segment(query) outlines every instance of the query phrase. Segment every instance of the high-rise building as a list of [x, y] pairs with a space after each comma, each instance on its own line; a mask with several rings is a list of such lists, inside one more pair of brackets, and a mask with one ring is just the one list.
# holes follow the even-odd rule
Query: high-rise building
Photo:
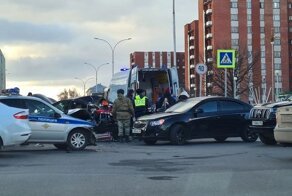
[[[173, 62], [173, 52], [134, 52], [130, 54], [130, 62], [131, 66], [136, 65], [140, 68], [160, 68], [165, 67], [165, 68], [169, 67], [173, 67], [174, 63]], [[177, 52], [176, 55], [177, 65], [178, 75], [180, 83], [179, 86], [181, 87], [185, 87], [184, 79], [185, 77], [185, 61], [184, 52]]]
[[[189, 72], [189, 76], [186, 80], [186, 86], [191, 89], [191, 85], [198, 89], [197, 79], [199, 75], [195, 74], [192, 79], [192, 65], [199, 63], [203, 63], [207, 65], [208, 71], [203, 80], [205, 85], [204, 88], [206, 95], [213, 94], [222, 94], [222, 89], [218, 83], [218, 76], [219, 70], [216, 65], [216, 53], [218, 49], [235, 49], [237, 57], [236, 62], [237, 67], [233, 70], [228, 69], [228, 77], [233, 79], [234, 83], [228, 82], [229, 90], [235, 90], [235, 96], [241, 99], [252, 102], [260, 102], [273, 101], [281, 93], [291, 91], [292, 85], [292, 70], [291, 72], [292, 60], [292, 0], [199, 0], [199, 9], [197, 25], [189, 24], [185, 26], [185, 36], [189, 39], [185, 42], [190, 44], [191, 33], [194, 32], [193, 39], [196, 41], [194, 63], [189, 60], [186, 64], [186, 73]], [[186, 59], [191, 59], [190, 46], [186, 50]]]
[[0, 51], [0, 91], [4, 89], [6, 89], [6, 72], [5, 63], [5, 59], [3, 54], [1, 50]]

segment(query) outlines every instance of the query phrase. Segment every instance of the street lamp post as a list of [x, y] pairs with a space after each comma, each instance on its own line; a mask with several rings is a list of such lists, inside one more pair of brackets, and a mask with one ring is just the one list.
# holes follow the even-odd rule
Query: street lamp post
[[272, 51], [272, 64], [271, 68], [272, 66], [271, 72], [272, 72], [271, 76], [272, 74], [271, 83], [271, 96], [272, 94], [271, 99], [271, 101], [274, 102], [274, 36], [271, 41]]
[[83, 85], [84, 97], [86, 93], [85, 94], [86, 88], [86, 83], [91, 79], [93, 79], [93, 77], [90, 78], [86, 80], [83, 80], [77, 77], [73, 78], [81, 81], [82, 81]]
[[89, 63], [85, 62], [84, 64], [91, 66], [95, 71], [96, 72], [95, 75], [96, 85], [95, 83], [96, 94], [97, 92], [97, 82], [98, 72], [100, 68], [104, 65], [108, 65], [110, 63], [105, 63], [101, 64], [98, 66], [97, 67]]
[[107, 41], [107, 40], [95, 37], [94, 39], [102, 41], [107, 43], [109, 46], [111, 50], [112, 54], [112, 77], [114, 74], [114, 55], [115, 49], [117, 46], [119, 44], [124, 41], [131, 40], [132, 38], [123, 39], [119, 41], [113, 46]]

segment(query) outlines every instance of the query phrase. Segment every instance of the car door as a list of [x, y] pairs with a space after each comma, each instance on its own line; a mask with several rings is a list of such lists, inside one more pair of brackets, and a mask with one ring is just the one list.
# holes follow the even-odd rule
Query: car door
[[220, 119], [217, 124], [218, 129], [216, 130], [219, 131], [215, 134], [218, 136], [238, 136], [239, 134], [240, 129], [244, 126], [244, 121], [245, 121], [244, 117], [245, 113], [245, 109], [244, 105], [235, 101], [229, 100], [221, 100], [217, 102], [219, 103], [219, 109]]
[[54, 109], [50, 107], [46, 104], [42, 102], [35, 100], [26, 100], [27, 107], [29, 110], [29, 123], [32, 130], [30, 141], [41, 142], [47, 142], [64, 141], [65, 135], [65, 125], [59, 121], [59, 120]]
[[192, 137], [195, 138], [202, 138], [213, 137], [214, 131], [216, 127], [218, 109], [218, 105], [216, 100], [208, 100], [200, 104], [199, 104], [190, 111], [193, 113], [193, 118], [191, 121]]

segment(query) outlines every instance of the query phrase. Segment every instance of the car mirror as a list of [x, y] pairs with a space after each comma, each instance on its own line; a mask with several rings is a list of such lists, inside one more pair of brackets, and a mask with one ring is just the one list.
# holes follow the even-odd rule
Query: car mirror
[[60, 114], [56, 112], [55, 114], [54, 112], [54, 118], [61, 118], [61, 114]]
[[202, 110], [204, 109], [199, 108], [197, 108], [194, 113], [197, 114], [205, 112]]

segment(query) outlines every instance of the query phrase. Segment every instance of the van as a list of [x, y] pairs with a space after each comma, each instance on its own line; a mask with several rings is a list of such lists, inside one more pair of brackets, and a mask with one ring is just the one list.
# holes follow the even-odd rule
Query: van
[[136, 65], [134, 65], [130, 70], [122, 71], [114, 75], [111, 81], [110, 86], [110, 91], [108, 94], [108, 98], [110, 102], [113, 102], [117, 96], [116, 92], [119, 88], [124, 89], [125, 93], [130, 89], [136, 90], [137, 89], [144, 89], [149, 102], [149, 106], [153, 109], [160, 96], [162, 96], [164, 91], [169, 88], [171, 93], [176, 99], [178, 96], [179, 82], [178, 75], [176, 67], [166, 68], [168, 67], [154, 68], [141, 68]]

